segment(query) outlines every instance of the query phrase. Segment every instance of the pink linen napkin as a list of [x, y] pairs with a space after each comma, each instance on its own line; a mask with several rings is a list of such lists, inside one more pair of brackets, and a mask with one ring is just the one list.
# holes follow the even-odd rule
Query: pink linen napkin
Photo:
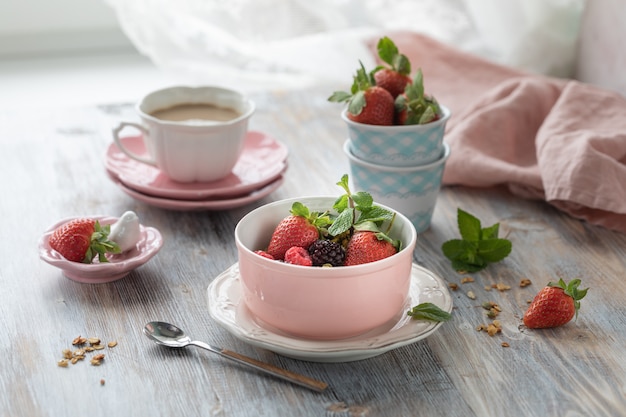
[[[491, 63], [419, 34], [400, 32], [388, 35], [411, 61], [414, 69], [422, 68], [427, 91], [452, 110], [452, 116], [447, 126], [445, 139], [451, 148], [451, 155], [446, 165], [443, 180], [444, 185], [460, 185], [482, 187], [506, 184], [513, 194], [526, 198], [540, 198], [576, 218], [626, 233], [626, 98], [618, 94], [572, 80], [559, 79], [528, 73]], [[371, 40], [368, 47], [376, 54], [376, 40]]]

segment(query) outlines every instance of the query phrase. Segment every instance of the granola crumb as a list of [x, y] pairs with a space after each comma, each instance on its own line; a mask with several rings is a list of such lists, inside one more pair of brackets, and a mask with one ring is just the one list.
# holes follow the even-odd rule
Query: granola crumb
[[468, 299], [469, 298], [473, 300], [476, 299], [476, 296], [474, 292], [470, 290], [470, 291], [467, 292]]
[[69, 362], [68, 359], [62, 359], [57, 362], [57, 365], [60, 367], [68, 367]]
[[491, 291], [492, 287], [489, 285], [487, 285], [484, 287], [485, 291]]
[[448, 286], [451, 290], [455, 291], [458, 290], [458, 284], [454, 283], [449, 283]]
[[502, 342], [501, 345], [502, 347], [506, 348], [510, 347], [509, 343], [505, 342]]
[[525, 278], [520, 280], [519, 286], [523, 288], [524, 287], [531, 285], [532, 283], [530, 279]]
[[73, 338], [72, 345], [82, 345], [86, 343], [87, 341], [87, 339], [86, 338], [79, 335], [79, 336], [74, 339]]
[[511, 287], [509, 285], [498, 283], [497, 285], [496, 283], [496, 288], [500, 291], [505, 291], [510, 289]]
[[105, 380], [104, 379], [100, 379], [100, 385], [103, 386], [105, 385]]
[[110, 348], [112, 348], [116, 346], [117, 346], [118, 342], [116, 341], [110, 341], [112, 342], [108, 342], [107, 346]]
[[474, 282], [474, 278], [470, 277], [471, 276], [466, 276], [461, 279], [461, 284], [469, 283]]

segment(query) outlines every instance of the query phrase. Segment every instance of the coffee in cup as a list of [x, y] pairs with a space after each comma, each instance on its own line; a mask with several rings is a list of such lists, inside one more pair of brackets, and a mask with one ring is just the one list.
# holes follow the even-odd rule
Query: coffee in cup
[[[248, 129], [248, 122], [255, 110], [255, 104], [242, 94], [232, 89], [211, 86], [195, 87], [178, 86], [155, 91], [147, 95], [137, 104], [136, 109], [142, 123], [122, 122], [113, 131], [113, 137], [118, 147], [129, 157], [140, 162], [155, 166], [174, 181], [183, 182], [206, 182], [218, 180], [228, 175], [235, 165], [243, 149]], [[142, 132], [148, 156], [138, 155], [125, 148], [120, 138], [121, 131], [127, 127], [136, 128]]]

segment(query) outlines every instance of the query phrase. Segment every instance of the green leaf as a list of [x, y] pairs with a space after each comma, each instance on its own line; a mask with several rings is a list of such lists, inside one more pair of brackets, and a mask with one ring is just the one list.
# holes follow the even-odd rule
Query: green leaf
[[476, 241], [480, 240], [481, 234], [481, 223], [479, 219], [469, 213], [466, 212], [459, 208], [457, 211], [457, 220], [459, 231], [461, 235], [462, 239], [470, 241]]
[[350, 101], [348, 106], [348, 110], [351, 114], [356, 115], [360, 114], [362, 110], [366, 105], [366, 101], [364, 95], [364, 91], [357, 91], [352, 97]]
[[368, 209], [372, 207], [373, 203], [373, 198], [369, 193], [362, 191], [356, 193], [351, 195], [351, 198], [360, 209]]
[[344, 232], [348, 230], [352, 227], [354, 214], [354, 209], [350, 208], [346, 208], [345, 210], [341, 212], [337, 218], [333, 222], [328, 229], [328, 232], [333, 236], [337, 236]]
[[337, 211], [339, 213], [343, 212], [345, 209], [349, 207], [349, 198], [347, 194], [344, 194], [336, 199], [334, 204], [333, 205], [333, 209]]
[[293, 215], [300, 216], [307, 218], [309, 218], [310, 214], [309, 208], [299, 202], [294, 202], [291, 209], [291, 212]]
[[395, 213], [389, 210], [383, 208], [379, 206], [374, 206], [365, 210], [361, 210], [361, 214], [357, 220], [357, 224], [366, 221], [377, 222], [390, 221], [395, 217]]
[[452, 318], [451, 314], [443, 310], [436, 305], [429, 302], [424, 302], [426, 303], [421, 303], [411, 308], [407, 313], [411, 317], [416, 320], [424, 320], [436, 322], [446, 322]]
[[483, 228], [481, 232], [481, 239], [494, 239], [498, 238], [499, 230], [499, 223], [497, 223], [487, 228]]
[[457, 211], [457, 222], [462, 239], [452, 239], [447, 241], [442, 244], [442, 252], [451, 262], [453, 268], [457, 271], [472, 272], [476, 272], [486, 268], [489, 263], [497, 262], [502, 260], [508, 256], [512, 250], [512, 244], [509, 240], [496, 238], [499, 232], [499, 224], [497, 223], [487, 228], [482, 229], [480, 220], [459, 208]]
[[346, 92], [340, 91], [335, 91], [328, 99], [328, 101], [333, 102], [344, 102], [349, 100], [352, 96], [352, 94]]
[[398, 55], [398, 50], [395, 44], [389, 37], [385, 36], [378, 41], [377, 48], [378, 54], [381, 60], [389, 64], [389, 65], [393, 65], [394, 56]]
[[512, 249], [512, 245], [511, 242], [505, 239], [486, 239], [478, 242], [478, 255], [487, 262], [491, 263], [500, 261], [507, 257], [510, 253]]

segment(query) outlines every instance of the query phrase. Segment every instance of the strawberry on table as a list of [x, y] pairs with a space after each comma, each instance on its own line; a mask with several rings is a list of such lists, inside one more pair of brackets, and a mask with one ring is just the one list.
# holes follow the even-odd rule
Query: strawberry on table
[[280, 221], [274, 230], [266, 252], [277, 260], [284, 260], [286, 251], [292, 247], [296, 246], [301, 247], [306, 249], [319, 238], [319, 231], [316, 222], [318, 220], [317, 213], [311, 213], [307, 207], [300, 203], [294, 203], [291, 210], [291, 214]]
[[393, 255], [399, 250], [396, 243], [382, 232], [364, 231], [359, 231], [354, 234], [347, 245], [344, 265], [346, 266], [363, 264], [383, 259]]
[[120, 253], [120, 248], [116, 243], [108, 240], [110, 229], [110, 225], [101, 226], [97, 220], [86, 218], [82, 218], [72, 220], [56, 229], [50, 237], [49, 240], [50, 247], [59, 253], [68, 260], [75, 262], [91, 263], [97, 255], [100, 262], [108, 262], [105, 253]]
[[350, 120], [359, 123], [374, 125], [393, 125], [395, 108], [393, 96], [384, 88], [377, 86], [372, 74], [368, 74], [361, 62], [361, 68], [357, 70], [350, 93], [337, 91], [330, 96], [328, 100], [332, 102], [348, 102], [348, 110], [347, 115]]
[[379, 40], [377, 47], [378, 53], [381, 60], [391, 67], [378, 66], [374, 71], [374, 77], [377, 86], [381, 87], [389, 91], [394, 99], [405, 91], [406, 86], [412, 83], [410, 76], [411, 70], [411, 65], [409, 59], [404, 55], [399, 53], [398, 49], [395, 44], [390, 38], [385, 36]]
[[561, 278], [557, 283], [551, 282], [536, 295], [523, 317], [524, 324], [529, 328], [549, 328], [561, 326], [569, 322], [573, 317], [577, 315], [580, 305], [580, 301], [586, 294], [589, 289], [578, 289], [581, 282], [578, 278], [567, 283]]

